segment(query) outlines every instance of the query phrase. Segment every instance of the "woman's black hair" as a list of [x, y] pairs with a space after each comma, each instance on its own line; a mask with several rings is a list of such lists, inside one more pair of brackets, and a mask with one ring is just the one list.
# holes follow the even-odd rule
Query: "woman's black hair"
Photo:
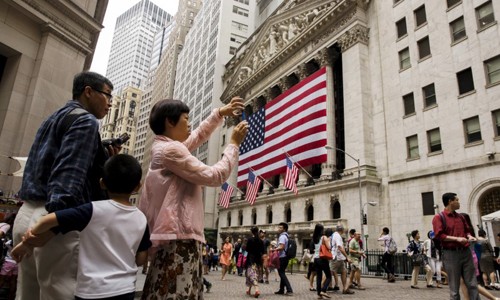
[[153, 107], [150, 114], [149, 120], [149, 124], [152, 131], [157, 135], [162, 135], [165, 131], [165, 121], [167, 120], [174, 125], [178, 123], [180, 116], [184, 113], [189, 113], [190, 109], [185, 103], [179, 100], [165, 99], [157, 102]]
[[321, 224], [319, 223], [315, 225], [315, 227], [313, 235], [313, 240], [316, 245], [320, 240], [320, 239], [323, 235], [324, 231], [324, 226]]

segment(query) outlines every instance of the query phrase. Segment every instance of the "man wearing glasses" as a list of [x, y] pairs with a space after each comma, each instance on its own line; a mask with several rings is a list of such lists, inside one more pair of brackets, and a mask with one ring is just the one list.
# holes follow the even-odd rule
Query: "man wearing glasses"
[[[102, 167], [107, 158], [98, 132], [99, 126], [98, 119], [102, 119], [110, 110], [113, 85], [106, 77], [93, 72], [82, 72], [75, 76], [73, 82], [72, 99], [46, 119], [39, 128], [29, 154], [19, 195], [24, 202], [16, 218], [14, 225], [14, 244], [19, 243], [26, 232], [42, 216], [55, 211], [80, 205], [95, 200], [107, 199], [107, 194], [100, 188], [99, 181], [102, 175]], [[58, 233], [57, 229], [48, 233], [55, 236], [42, 248], [37, 248], [32, 256], [20, 263], [17, 294], [19, 299], [27, 300], [36, 299], [73, 299], [76, 281], [79, 236], [77, 232], [70, 232], [64, 235]], [[34, 239], [29, 237], [25, 242], [36, 244], [36, 240], [47, 238], [50, 236], [39, 236]], [[115, 155], [120, 149], [109, 145], [108, 154]]]

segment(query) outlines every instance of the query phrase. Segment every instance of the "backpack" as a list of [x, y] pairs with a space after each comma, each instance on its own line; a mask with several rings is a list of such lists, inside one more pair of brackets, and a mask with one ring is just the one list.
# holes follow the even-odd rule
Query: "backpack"
[[391, 237], [389, 241], [388, 248], [388, 253], [392, 255], [396, 253], [397, 251], [397, 245], [393, 238]]
[[286, 257], [289, 259], [296, 258], [297, 250], [297, 245], [294, 239], [288, 239], [288, 247], [286, 251]]

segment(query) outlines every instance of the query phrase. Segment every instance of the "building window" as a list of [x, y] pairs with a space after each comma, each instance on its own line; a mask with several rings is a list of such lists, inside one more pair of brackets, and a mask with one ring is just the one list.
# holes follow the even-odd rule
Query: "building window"
[[252, 215], [252, 225], [256, 225], [257, 221], [257, 215], [255, 211]]
[[419, 156], [418, 142], [418, 138], [417, 135], [414, 135], [406, 138], [407, 142], [407, 158], [410, 159], [418, 158]]
[[495, 22], [494, 14], [493, 9], [492, 3], [493, 2], [489, 1], [488, 2], [476, 8], [476, 15], [478, 24], [478, 28], [479, 30], [484, 28]]
[[396, 22], [397, 36], [397, 38], [400, 38], [406, 35], [407, 35], [407, 29], [406, 22], [406, 18], [402, 18], [402, 19]]
[[411, 65], [410, 61], [410, 57], [409, 48], [405, 48], [399, 52], [399, 56], [400, 70], [404, 70], [410, 67]]
[[422, 93], [424, 100], [424, 107], [429, 107], [436, 104], [436, 99], [434, 83], [432, 83], [422, 88]]
[[403, 115], [407, 116], [415, 113], [415, 111], [414, 98], [413, 93], [411, 93], [404, 96], [403, 95], [404, 112], [405, 114]]
[[452, 43], [457, 42], [461, 40], [466, 38], [466, 31], [463, 17], [460, 17], [450, 23], [450, 28]]
[[232, 28], [238, 30], [242, 32], [247, 32], [248, 30], [248, 26], [244, 24], [238, 22], [232, 21]]
[[497, 110], [492, 112], [493, 121], [494, 127], [494, 131], [495, 137], [499, 137], [500, 135], [500, 110]]
[[415, 21], [416, 27], [419, 27], [423, 25], [427, 22], [425, 9], [425, 5], [422, 5], [414, 11]]
[[272, 224], [273, 222], [273, 214], [271, 210], [268, 212], [267, 218], [268, 224]]
[[433, 192], [426, 192], [421, 194], [422, 196], [422, 201], [423, 215], [435, 215], [434, 204]]
[[231, 213], [228, 213], [227, 218], [227, 227], [230, 227], [231, 225]]
[[429, 148], [429, 153], [441, 151], [442, 149], [440, 134], [439, 128], [435, 128], [437, 129], [429, 130], [427, 133], [428, 142]]
[[462, 0], [447, 0], [447, 7], [449, 8], [453, 7], [458, 4], [461, 3]]
[[484, 63], [487, 76], [487, 83], [490, 84], [494, 84], [500, 82], [500, 55], [488, 60]]
[[467, 68], [467, 69], [461, 71], [457, 73], [457, 78], [459, 90], [459, 95], [463, 95], [464, 94], [472, 91], [475, 89], [474, 86], [473, 77], [471, 68]]
[[242, 3], [248, 5], [249, 5], [249, 0], [234, 0], [237, 2]]
[[229, 52], [231, 55], [235, 55], [236, 53], [237, 48], [236, 47], [232, 47], [232, 45], [229, 50]]
[[292, 218], [292, 213], [291, 208], [288, 208], [286, 211], [286, 222], [289, 223], [290, 223], [292, 219], [291, 216]]
[[465, 140], [466, 144], [471, 143], [482, 140], [479, 121], [479, 119], [477, 116], [475, 117], [464, 120]]
[[340, 219], [341, 217], [341, 206], [339, 201], [336, 201], [332, 206], [332, 219]]
[[428, 36], [424, 38], [423, 38], [417, 42], [418, 46], [419, 54], [419, 59], [422, 59], [431, 55], [429, 38]]
[[314, 219], [314, 209], [313, 205], [309, 205], [309, 207], [307, 209], [307, 221], [313, 221]]
[[243, 224], [243, 216], [242, 212], [240, 212], [239, 217], [239, 226], [242, 226]]
[[246, 9], [241, 8], [237, 6], [233, 6], [233, 13], [247, 17], [248, 17], [248, 10]]

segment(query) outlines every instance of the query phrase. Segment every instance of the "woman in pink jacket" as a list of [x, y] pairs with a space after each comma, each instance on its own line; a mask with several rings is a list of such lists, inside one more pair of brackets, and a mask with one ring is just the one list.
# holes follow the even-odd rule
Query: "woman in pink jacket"
[[238, 161], [239, 146], [245, 137], [248, 127], [247, 122], [242, 122], [235, 126], [229, 143], [219, 161], [214, 166], [208, 166], [190, 154], [208, 140], [213, 131], [222, 124], [224, 116], [233, 116], [233, 111], [240, 111], [244, 109], [243, 99], [235, 96], [230, 103], [216, 110], [192, 132], [190, 131], [189, 116], [189, 109], [186, 104], [178, 100], [162, 100], [155, 104], [151, 112], [149, 122], [151, 128], [156, 135], [151, 150], [151, 163], [142, 189], [139, 207], [146, 215], [151, 233], [151, 240], [153, 244], [152, 260], [143, 291], [142, 299], [202, 299], [202, 271], [201, 244], [205, 243], [204, 232], [204, 208], [202, 193], [202, 186], [220, 186], [227, 180]]

